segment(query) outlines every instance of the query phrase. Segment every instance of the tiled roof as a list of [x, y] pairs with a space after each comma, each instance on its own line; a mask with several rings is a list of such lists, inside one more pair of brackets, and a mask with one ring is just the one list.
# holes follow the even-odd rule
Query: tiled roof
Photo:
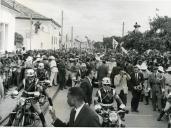
[[13, 3], [14, 0], [0, 0], [5, 2], [14, 9], [18, 10], [18, 11], [21, 13], [17, 14], [16, 18], [19, 19], [30, 19], [31, 15], [32, 17], [32, 19], [35, 20], [44, 20], [51, 21], [56, 25], [59, 27], [61, 26], [57, 23], [57, 22], [50, 18], [44, 16], [25, 6], [21, 4], [15, 0], [15, 3], [14, 1]]
[[4, 1], [10, 5], [12, 7], [19, 11], [20, 13], [20, 14], [16, 16], [18, 17], [26, 17], [24, 18], [29, 17], [30, 17], [31, 13], [32, 15], [32, 17], [35, 18], [44, 18], [48, 19], [48, 18], [40, 14], [25, 6], [21, 4], [15, 0], [15, 3], [14, 0], [1, 0]]
[[12, 10], [13, 10], [18, 12], [20, 12], [15, 9], [9, 4], [3, 0], [1, 0], [1, 4], [0, 2], [1, 5], [6, 7]]

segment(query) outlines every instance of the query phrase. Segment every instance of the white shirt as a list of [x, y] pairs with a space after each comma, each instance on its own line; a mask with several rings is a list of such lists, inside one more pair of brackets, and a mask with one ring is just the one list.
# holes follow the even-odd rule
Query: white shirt
[[80, 107], [75, 109], [76, 111], [75, 117], [74, 121], [75, 121], [78, 115], [85, 104], [84, 102]]
[[171, 75], [167, 73], [164, 75], [165, 79], [165, 83], [169, 85], [171, 85]]
[[130, 75], [128, 74], [129, 75], [125, 75], [121, 76], [119, 73], [118, 75], [116, 75], [114, 79], [114, 83], [116, 87], [115, 89], [118, 95], [119, 93], [120, 95], [120, 91], [123, 90], [124, 92], [124, 94], [128, 94], [128, 90], [127, 81], [131, 79]]
[[50, 64], [51, 72], [58, 72], [58, 70], [57, 65], [55, 60], [52, 60], [51, 62], [50, 60]]

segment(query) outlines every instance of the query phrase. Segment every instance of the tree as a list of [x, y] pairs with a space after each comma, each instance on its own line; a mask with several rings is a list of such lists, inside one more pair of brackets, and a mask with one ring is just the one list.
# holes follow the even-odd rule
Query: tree
[[94, 48], [99, 49], [101, 49], [103, 46], [103, 42], [96, 42], [93, 44]]
[[[150, 26], [150, 30], [146, 31], [143, 33], [137, 32], [139, 33], [134, 33], [133, 31], [128, 33], [127, 35], [123, 37], [124, 44], [123, 46], [128, 49], [134, 49], [140, 52], [141, 53], [149, 49], [156, 49], [162, 52], [166, 51], [167, 50], [171, 50], [171, 29], [168, 29], [169, 19], [167, 16], [162, 17], [158, 16], [156, 17], [155, 17], [149, 22]], [[171, 25], [171, 21], [170, 19], [170, 23]]]
[[150, 20], [150, 23], [149, 23], [151, 27], [151, 31], [156, 32], [154, 33], [160, 32], [158, 33], [162, 33], [166, 32], [167, 28], [167, 24], [168, 18], [167, 16], [162, 17], [158, 16], [156, 17], [154, 17], [153, 20]]
[[112, 37], [107, 37], [103, 38], [103, 46], [108, 49], [112, 49], [113, 48], [112, 41]]

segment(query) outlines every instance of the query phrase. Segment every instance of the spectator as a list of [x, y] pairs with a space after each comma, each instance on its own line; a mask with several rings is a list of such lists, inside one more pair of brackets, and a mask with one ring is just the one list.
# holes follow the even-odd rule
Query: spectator
[[[108, 74], [108, 66], [106, 65], [106, 61], [103, 61], [102, 66], [101, 64], [97, 70], [97, 78], [99, 82], [100, 84], [102, 80], [105, 76], [106, 78]], [[101, 87], [101, 84], [100, 85]]]
[[59, 74], [58, 72], [59, 76], [58, 78], [60, 79], [58, 79], [59, 83], [59, 87], [61, 90], [66, 89], [66, 78], [65, 80], [66, 76], [66, 68], [63, 60], [61, 60], [58, 66]]
[[124, 105], [125, 104], [126, 106], [127, 102], [127, 97], [128, 91], [127, 80], [128, 82], [131, 78], [129, 74], [127, 73], [122, 69], [121, 69], [118, 75], [115, 76], [114, 80], [114, 84], [116, 88], [116, 91], [119, 96], [121, 99]]
[[162, 102], [162, 92], [164, 88], [164, 78], [161, 74], [161, 73], [158, 72], [158, 67], [154, 67], [153, 72], [149, 77], [149, 79], [148, 83], [151, 88], [152, 92], [152, 99], [153, 111], [156, 111], [156, 108], [158, 108], [158, 111], [161, 111], [162, 107], [161, 100]]
[[[149, 70], [148, 71], [147, 66], [144, 62], [141, 66], [141, 70], [144, 78], [143, 87], [143, 91], [145, 98], [145, 103], [146, 101], [145, 105], [148, 105], [149, 104], [150, 92], [150, 86], [148, 84], [149, 75], [151, 74]], [[141, 98], [143, 98], [142, 96]]]
[[100, 127], [99, 118], [96, 113], [92, 110], [91, 110], [89, 106], [85, 104], [84, 99], [84, 94], [83, 90], [79, 87], [73, 87], [69, 89], [67, 99], [68, 104], [72, 107], [74, 107], [71, 111], [69, 122], [67, 123], [62, 122], [59, 118], [56, 117], [55, 112], [54, 110], [50, 111], [50, 113], [54, 122], [53, 125], [56, 127]]
[[51, 72], [50, 77], [50, 84], [52, 87], [54, 81], [54, 83], [55, 87], [57, 84], [57, 76], [58, 70], [57, 65], [55, 59], [55, 57], [54, 56], [50, 56], [49, 59], [49, 63]]
[[95, 75], [95, 73], [92, 69], [88, 69], [86, 75], [86, 76], [82, 81], [80, 87], [84, 90], [85, 96], [85, 102], [89, 104], [90, 106], [92, 102], [92, 93], [93, 91], [92, 80]]
[[142, 89], [143, 79], [143, 75], [139, 70], [138, 66], [135, 66], [134, 69], [134, 73], [130, 74], [131, 78], [130, 83], [131, 81], [132, 89], [132, 93], [131, 108], [132, 112], [139, 112], [138, 108], [141, 94], [141, 92], [143, 88]]

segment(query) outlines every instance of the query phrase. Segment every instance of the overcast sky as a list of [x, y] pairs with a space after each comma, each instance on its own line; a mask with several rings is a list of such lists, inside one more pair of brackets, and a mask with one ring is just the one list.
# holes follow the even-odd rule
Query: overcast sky
[[34, 10], [48, 17], [52, 18], [61, 24], [61, 10], [65, 11], [64, 12], [64, 32], [70, 34], [70, 30], [72, 25], [74, 28], [74, 36], [79, 36], [79, 38], [84, 40], [86, 35], [92, 40], [101, 41], [103, 37], [115, 35], [120, 36], [122, 35], [122, 26], [123, 20], [125, 23], [125, 35], [128, 31], [132, 31], [134, 29], [133, 26], [137, 21], [141, 26], [140, 31], [144, 31], [149, 29], [149, 19], [154, 17], [156, 13], [156, 8], [160, 9], [159, 10], [159, 15], [163, 16], [167, 15], [167, 16], [171, 17], [171, 1], [165, 0], [150, 0], [152, 1], [146, 0], [17, 0], [17, 1]]

